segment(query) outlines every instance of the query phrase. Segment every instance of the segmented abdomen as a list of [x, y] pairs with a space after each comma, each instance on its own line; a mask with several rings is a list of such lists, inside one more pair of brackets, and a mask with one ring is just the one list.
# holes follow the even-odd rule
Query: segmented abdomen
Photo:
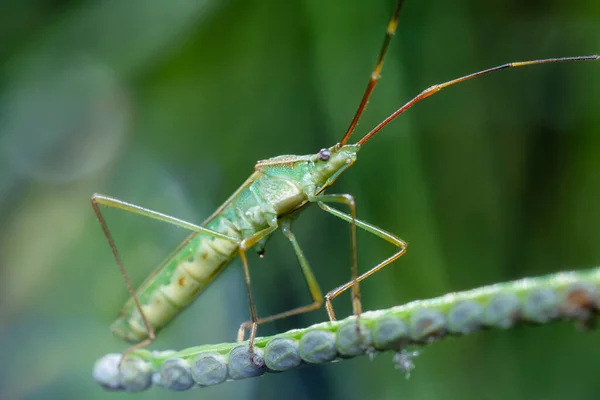
[[[235, 242], [202, 234], [198, 234], [193, 236], [177, 250], [173, 256], [140, 286], [136, 293], [142, 307], [144, 314], [152, 327], [157, 331], [163, 327], [176, 315], [192, 302], [202, 290], [208, 286], [219, 272], [230, 263], [237, 253], [238, 246]], [[138, 342], [148, 338], [148, 333], [143, 320], [133, 300], [129, 299], [123, 308], [119, 317], [111, 326], [112, 331], [119, 337], [132, 342]], [[207, 224], [207, 228], [237, 239], [241, 239], [241, 233], [233, 223], [223, 216], [217, 216]]]

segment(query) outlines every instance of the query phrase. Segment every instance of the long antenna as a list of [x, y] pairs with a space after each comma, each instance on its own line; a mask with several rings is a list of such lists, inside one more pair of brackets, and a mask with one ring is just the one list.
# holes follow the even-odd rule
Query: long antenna
[[385, 56], [390, 43], [397, 27], [400, 10], [404, 0], [398, 0], [391, 18], [388, 24], [384, 40], [376, 66], [371, 75], [366, 89], [358, 108], [349, 126], [340, 143], [342, 146], [346, 144], [355, 129], [362, 114], [366, 108], [369, 99], [377, 83], [381, 77], [381, 72]]
[[362, 138], [357, 144], [361, 145], [365, 143], [383, 128], [401, 114], [422, 100], [436, 93], [445, 88], [471, 79], [480, 76], [505, 69], [534, 65], [550, 63], [568, 62], [575, 61], [587, 61], [600, 60], [600, 55], [591, 55], [589, 56], [568, 57], [560, 58], [555, 58], [509, 63], [498, 66], [477, 72], [443, 83], [432, 86], [422, 92], [397, 110], [385, 119]]

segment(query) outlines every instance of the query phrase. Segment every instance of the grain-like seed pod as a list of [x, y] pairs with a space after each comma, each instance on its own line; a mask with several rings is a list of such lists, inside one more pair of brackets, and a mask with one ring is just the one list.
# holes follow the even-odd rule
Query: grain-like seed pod
[[150, 363], [140, 359], [132, 358], [127, 357], [121, 365], [119, 371], [120, 385], [124, 391], [131, 392], [139, 392], [148, 389], [152, 384], [152, 379], [153, 371]]
[[484, 308], [483, 317], [483, 322], [485, 326], [507, 329], [511, 327], [517, 322], [520, 317], [521, 308], [521, 304], [518, 297], [514, 293], [510, 292], [504, 293], [500, 292], [495, 294]]
[[555, 291], [549, 288], [538, 288], [528, 295], [525, 299], [523, 306], [523, 317], [530, 321], [540, 323], [545, 323], [555, 318], [559, 315], [559, 304], [558, 297]]
[[591, 284], [581, 283], [576, 283], [571, 285], [565, 290], [561, 304], [561, 314], [567, 317], [586, 323], [590, 321], [594, 311], [598, 309], [599, 301], [597, 288]]
[[140, 350], [130, 353], [119, 370], [120, 354], [110, 354], [95, 362], [93, 378], [107, 390], [139, 391], [149, 388], [152, 384], [171, 390], [182, 390], [193, 387], [213, 385], [230, 379], [240, 379], [293, 368], [305, 363], [322, 363], [387, 349], [398, 350], [394, 358], [397, 367], [407, 374], [414, 367], [413, 359], [417, 354], [416, 350], [442, 337], [446, 332], [467, 334], [476, 330], [478, 326], [509, 328], [521, 320], [542, 323], [551, 322], [559, 318], [574, 319], [589, 328], [598, 311], [600, 284], [600, 267], [587, 271], [574, 271], [492, 285], [463, 292], [450, 293], [438, 298], [421, 300], [383, 310], [362, 313], [359, 328], [353, 315], [341, 321], [328, 322], [286, 332], [267, 338], [256, 338], [254, 363], [251, 363], [247, 344], [226, 343], [196, 347], [177, 352]]
[[192, 376], [190, 367], [187, 361], [179, 358], [166, 360], [161, 366], [160, 371], [160, 375], [162, 386], [166, 389], [176, 391], [182, 391], [187, 390], [194, 386], [195, 382]]
[[368, 350], [371, 345], [371, 332], [361, 323], [357, 324], [356, 319], [351, 319], [341, 324], [336, 333], [336, 348], [339, 354], [343, 356], [356, 356], [364, 354]]
[[261, 375], [266, 372], [262, 349], [255, 347], [252, 361], [251, 359], [248, 345], [239, 345], [234, 347], [229, 354], [228, 363], [229, 377], [232, 379], [243, 379]]
[[104, 356], [96, 361], [94, 365], [92, 375], [95, 381], [99, 383], [105, 390], [122, 390], [119, 372], [119, 363], [121, 358], [121, 354], [112, 353]]
[[469, 334], [477, 331], [481, 327], [483, 314], [483, 307], [478, 303], [474, 301], [463, 301], [450, 309], [448, 316], [448, 330], [453, 333], [464, 334]]
[[298, 342], [295, 340], [284, 338], [276, 338], [269, 341], [266, 346], [264, 352], [264, 358], [266, 366], [273, 371], [284, 371], [299, 366], [302, 361], [298, 349]]
[[228, 375], [228, 366], [226, 357], [216, 352], [211, 352], [207, 353], [202, 353], [195, 357], [192, 363], [191, 374], [198, 385], [206, 386], [218, 384], [226, 380]]
[[426, 308], [415, 311], [412, 315], [409, 322], [411, 339], [420, 342], [429, 342], [437, 340], [444, 336], [446, 332], [446, 318], [441, 312], [435, 309]]
[[379, 350], [399, 348], [409, 341], [409, 329], [407, 324], [398, 318], [389, 316], [387, 317], [380, 318], [375, 321], [372, 330], [372, 338], [374, 347]]
[[321, 330], [313, 330], [315, 331], [306, 332], [301, 338], [299, 344], [299, 354], [303, 360], [309, 363], [322, 363], [331, 361], [337, 356], [336, 343], [336, 335], [332, 332]]

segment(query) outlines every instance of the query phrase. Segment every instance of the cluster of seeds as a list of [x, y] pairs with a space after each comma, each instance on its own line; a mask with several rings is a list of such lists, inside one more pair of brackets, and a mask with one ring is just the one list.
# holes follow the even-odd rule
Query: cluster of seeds
[[484, 328], [508, 329], [520, 323], [543, 324], [559, 319], [575, 320], [583, 327], [591, 327], [593, 318], [599, 312], [600, 298], [600, 269], [584, 273], [561, 273], [546, 277], [528, 279], [476, 289], [468, 292], [452, 293], [439, 298], [419, 301], [385, 310], [363, 313], [358, 324], [354, 316], [342, 321], [315, 325], [311, 327], [257, 340], [252, 359], [247, 344], [220, 345], [219, 349], [182, 352], [147, 352], [145, 356], [130, 355], [119, 368], [120, 354], [108, 354], [96, 362], [93, 374], [96, 381], [106, 389], [133, 392], [145, 390], [154, 385], [170, 390], [179, 391], [262, 375], [267, 372], [281, 372], [304, 365], [324, 363], [346, 358], [388, 350], [396, 351], [395, 361], [398, 367], [408, 373], [413, 368], [412, 359], [417, 353], [406, 351], [410, 347], [426, 345], [449, 335], [466, 335]]

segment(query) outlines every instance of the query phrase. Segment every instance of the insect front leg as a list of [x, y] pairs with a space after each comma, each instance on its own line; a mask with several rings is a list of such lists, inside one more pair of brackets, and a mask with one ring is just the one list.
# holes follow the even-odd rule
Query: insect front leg
[[337, 217], [381, 238], [397, 247], [398, 251], [393, 255], [378, 264], [359, 276], [331, 291], [326, 294], [326, 301], [330, 301], [349, 288], [370, 276], [402, 256], [407, 251], [407, 243], [403, 240], [392, 234], [378, 227], [363, 221], [357, 219], [353, 216], [340, 211], [321, 202], [317, 202], [321, 208]]
[[[356, 205], [354, 197], [349, 194], [329, 194], [325, 195], [309, 196], [309, 201], [316, 202], [320, 205], [329, 202], [348, 205], [350, 212], [349, 218], [351, 222], [351, 256], [352, 260], [351, 271], [351, 280], [348, 287], [352, 287], [352, 297], [353, 313], [358, 319], [362, 311], [360, 296], [360, 291], [358, 283], [357, 251], [356, 228]], [[331, 321], [337, 320], [332, 305], [333, 298], [346, 289], [336, 293], [330, 292], [325, 295], [325, 304], [328, 315]]]

